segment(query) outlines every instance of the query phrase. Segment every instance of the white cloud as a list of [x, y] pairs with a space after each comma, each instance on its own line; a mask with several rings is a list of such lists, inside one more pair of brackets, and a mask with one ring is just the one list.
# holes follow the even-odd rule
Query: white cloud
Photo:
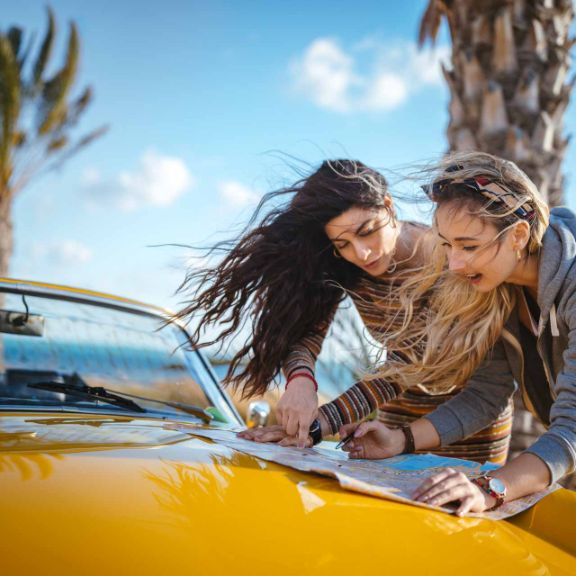
[[306, 50], [304, 56], [293, 63], [292, 70], [298, 89], [307, 94], [317, 104], [321, 107], [337, 111], [347, 111], [350, 106], [348, 92], [359, 82], [353, 72], [354, 62], [352, 58], [343, 51], [335, 40], [323, 38], [314, 41]]
[[236, 181], [223, 181], [218, 186], [219, 194], [221, 198], [228, 206], [235, 207], [243, 207], [248, 205], [255, 204], [260, 200], [260, 195], [250, 188]]
[[365, 99], [359, 104], [367, 109], [382, 110], [387, 110], [396, 108], [405, 101], [408, 95], [408, 86], [405, 80], [401, 77], [391, 73], [383, 72], [373, 79], [368, 88]]
[[37, 244], [33, 246], [33, 261], [41, 260], [54, 266], [65, 268], [85, 264], [89, 262], [92, 258], [93, 254], [90, 248], [78, 241], [74, 240], [62, 240], [64, 241], [41, 244]]
[[111, 203], [122, 210], [129, 211], [146, 206], [166, 206], [171, 204], [194, 185], [194, 179], [183, 160], [179, 158], [159, 155], [155, 152], [149, 151], [142, 156], [138, 168], [133, 171], [123, 171], [114, 178], [110, 179], [105, 178], [95, 169], [88, 170], [84, 176], [84, 185], [92, 200], [99, 202]]
[[321, 108], [342, 113], [353, 112], [393, 110], [403, 104], [411, 94], [426, 86], [440, 85], [442, 81], [440, 62], [448, 59], [449, 48], [445, 46], [430, 49], [418, 50], [414, 43], [386, 44], [373, 38], [364, 39], [347, 50], [343, 49], [336, 39], [320, 38], [313, 41], [305, 50], [303, 54], [292, 62], [291, 69], [295, 89]]

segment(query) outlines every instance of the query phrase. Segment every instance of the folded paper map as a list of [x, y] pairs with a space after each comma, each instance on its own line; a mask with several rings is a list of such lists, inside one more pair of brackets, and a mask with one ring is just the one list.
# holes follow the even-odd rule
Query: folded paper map
[[[493, 464], [480, 464], [466, 460], [442, 457], [431, 454], [420, 454], [404, 455], [382, 460], [349, 460], [347, 454], [330, 447], [331, 443], [323, 443], [313, 448], [302, 449], [291, 447], [282, 447], [276, 444], [258, 443], [238, 438], [235, 431], [219, 429], [205, 429], [187, 425], [169, 426], [192, 435], [204, 437], [243, 453], [305, 472], [310, 472], [335, 478], [344, 489], [453, 514], [456, 509], [452, 507], [440, 507], [414, 501], [411, 496], [417, 487], [427, 478], [446, 468], [451, 468], [461, 471], [471, 477], [477, 476], [486, 471], [498, 468]], [[553, 485], [544, 491], [506, 503], [499, 509], [489, 512], [467, 514], [467, 516], [495, 519], [504, 519], [526, 510], [550, 493], [558, 489], [559, 485]]]

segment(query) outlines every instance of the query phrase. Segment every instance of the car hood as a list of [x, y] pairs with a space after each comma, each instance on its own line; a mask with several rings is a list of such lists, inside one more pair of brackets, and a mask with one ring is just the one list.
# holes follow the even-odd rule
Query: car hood
[[[574, 507], [573, 495], [565, 491], [554, 494], [513, 523], [462, 518], [344, 491], [334, 480], [300, 472], [248, 456], [221, 445], [174, 430], [165, 421], [94, 415], [9, 414], [0, 415], [0, 547], [6, 574], [138, 574], [142, 576], [176, 573], [211, 574], [251, 573], [320, 575], [351, 574], [377, 569], [379, 573], [474, 574], [576, 574], [576, 558], [561, 537], [554, 539], [554, 526], [545, 531], [541, 518], [549, 516], [550, 505], [564, 511], [566, 531], [571, 529]], [[561, 511], [553, 525], [561, 522]]]

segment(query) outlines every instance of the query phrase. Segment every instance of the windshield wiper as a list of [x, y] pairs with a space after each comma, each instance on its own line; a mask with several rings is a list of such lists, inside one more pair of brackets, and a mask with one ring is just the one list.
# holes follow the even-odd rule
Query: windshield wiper
[[212, 415], [201, 407], [184, 403], [169, 401], [159, 400], [151, 398], [115, 391], [115, 393], [126, 397], [133, 398], [148, 402], [156, 403], [172, 407], [193, 415], [205, 422], [208, 423], [213, 419]]
[[70, 377], [65, 377], [66, 383], [53, 381], [34, 383], [26, 385], [29, 387], [83, 397], [87, 399], [98, 400], [126, 409], [138, 412], [146, 412], [146, 409], [142, 407], [128, 398], [133, 398], [148, 402], [156, 403], [172, 407], [192, 415], [202, 420], [203, 422], [209, 423], [214, 417], [199, 406], [176, 402], [159, 400], [118, 391], [111, 391], [103, 387], [95, 387], [87, 385], [78, 374], [74, 374]]
[[53, 392], [59, 392], [68, 395], [75, 396], [89, 400], [95, 400], [104, 402], [115, 406], [121, 408], [142, 413], [146, 412], [146, 410], [131, 400], [110, 391], [102, 387], [95, 387], [85, 384], [81, 378], [75, 373], [69, 380], [76, 383], [66, 383], [54, 381], [50, 381], [27, 384], [27, 387], [37, 389]]

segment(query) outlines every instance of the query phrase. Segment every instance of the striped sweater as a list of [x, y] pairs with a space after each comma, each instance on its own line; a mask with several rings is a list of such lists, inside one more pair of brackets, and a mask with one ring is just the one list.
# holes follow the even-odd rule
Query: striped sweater
[[[396, 383], [380, 379], [367, 378], [358, 382], [334, 400], [320, 407], [320, 411], [329, 424], [333, 435], [345, 424], [361, 420], [377, 410], [379, 420], [392, 427], [411, 422], [429, 413], [460, 392], [461, 388], [442, 395], [431, 395], [419, 389], [402, 390]], [[374, 278], [367, 275], [362, 277], [355, 289], [349, 293], [366, 327], [374, 339], [381, 342], [385, 333], [397, 327], [401, 320], [394, 287], [399, 279], [385, 276]], [[437, 454], [450, 457], [464, 458], [481, 462], [490, 461], [502, 464], [506, 460], [511, 432], [512, 404], [490, 426], [462, 441], [433, 451]], [[287, 378], [297, 370], [306, 370], [314, 374], [316, 360], [331, 322], [329, 317], [324, 324], [293, 347], [284, 364], [283, 371]]]

